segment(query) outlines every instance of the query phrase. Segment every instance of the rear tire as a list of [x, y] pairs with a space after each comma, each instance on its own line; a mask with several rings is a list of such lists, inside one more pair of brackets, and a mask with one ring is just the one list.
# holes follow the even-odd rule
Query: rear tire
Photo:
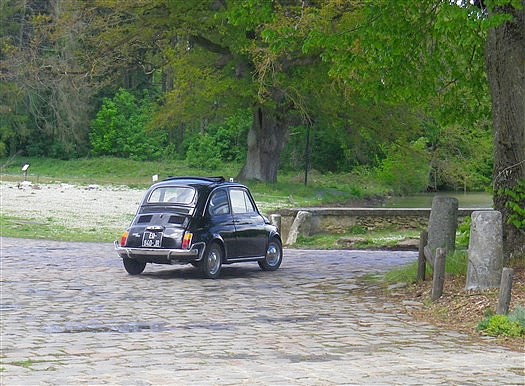
[[280, 266], [282, 262], [283, 251], [282, 250], [282, 245], [279, 239], [273, 238], [269, 242], [265, 258], [262, 260], [258, 261], [260, 268], [265, 271], [273, 271], [277, 270]]
[[147, 262], [143, 262], [125, 257], [124, 259], [123, 257], [123, 264], [126, 271], [131, 275], [136, 275], [141, 274], [144, 270]]
[[203, 275], [207, 278], [213, 279], [217, 278], [220, 274], [221, 268], [222, 267], [223, 251], [221, 247], [218, 243], [214, 242], [207, 247], [205, 252], [203, 258], [200, 263], [200, 268]]

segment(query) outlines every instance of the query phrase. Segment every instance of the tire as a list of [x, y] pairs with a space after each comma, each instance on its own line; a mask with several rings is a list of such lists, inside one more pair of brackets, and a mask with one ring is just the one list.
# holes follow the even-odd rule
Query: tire
[[125, 268], [126, 271], [131, 275], [136, 275], [140, 274], [144, 271], [146, 264], [146, 262], [139, 261], [134, 259], [127, 258], [123, 258], [123, 264]]
[[200, 263], [200, 268], [202, 273], [206, 278], [213, 279], [219, 277], [222, 265], [223, 255], [223, 250], [219, 244], [214, 242], [207, 247], [202, 260]]
[[262, 260], [258, 261], [260, 268], [264, 271], [273, 271], [277, 270], [280, 266], [282, 262], [283, 251], [282, 250], [282, 244], [279, 239], [273, 238], [269, 242], [265, 258]]

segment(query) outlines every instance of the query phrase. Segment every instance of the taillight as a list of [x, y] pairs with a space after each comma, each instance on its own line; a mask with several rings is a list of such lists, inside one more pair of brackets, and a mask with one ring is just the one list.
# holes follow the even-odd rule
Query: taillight
[[193, 236], [192, 233], [186, 232], [185, 232], [183, 237], [182, 244], [182, 249], [189, 249], [191, 245], [192, 237]]
[[128, 236], [128, 232], [127, 231], [122, 234], [120, 242], [120, 246], [126, 246]]

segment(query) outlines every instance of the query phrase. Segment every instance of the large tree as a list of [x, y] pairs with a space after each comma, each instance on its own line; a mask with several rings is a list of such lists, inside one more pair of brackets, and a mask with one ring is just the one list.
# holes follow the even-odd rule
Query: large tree
[[[149, 72], [161, 71], [165, 86], [162, 104], [158, 112], [156, 124], [169, 129], [176, 127], [198, 127], [202, 130], [216, 119], [222, 119], [240, 108], [252, 108], [253, 122], [248, 135], [248, 147], [246, 163], [238, 175], [242, 179], [253, 179], [269, 182], [276, 182], [281, 152], [286, 143], [290, 128], [299, 124], [311, 123], [310, 116], [324, 104], [315, 99], [322, 94], [315, 89], [320, 84], [319, 79], [330, 80], [317, 52], [305, 52], [302, 42], [311, 25], [311, 15], [320, 9], [311, 2], [262, 0], [250, 1], [224, 1], [208, 0], [196, 2], [157, 0], [149, 2], [117, 2], [97, 1], [85, 4], [85, 8], [91, 16], [92, 46], [98, 45], [98, 53], [85, 58], [93, 63], [92, 68], [107, 69], [106, 74], [115, 73], [115, 69], [141, 66]], [[113, 70], [107, 67], [107, 58], [112, 58]]]
[[[494, 207], [503, 213], [504, 227], [504, 250], [507, 257], [520, 256], [525, 256], [525, 219], [522, 213], [525, 211], [525, 136], [525, 1], [513, 1], [503, 6], [494, 7], [488, 2], [489, 15], [494, 17], [503, 16], [504, 20], [501, 24], [491, 29], [487, 40], [486, 57], [487, 71], [492, 99], [492, 111], [494, 131]], [[516, 224], [509, 223], [510, 216], [516, 216], [516, 210], [521, 216], [521, 228]], [[509, 191], [515, 191], [514, 198], [509, 197]], [[512, 202], [519, 207], [513, 209], [508, 202]], [[520, 188], [522, 193], [518, 194]]]
[[[460, 125], [468, 138], [469, 131], [484, 131], [492, 113], [494, 148], [494, 207], [502, 212], [504, 223], [504, 250], [508, 258], [524, 254], [525, 238], [523, 211], [523, 184], [525, 169], [525, 75], [524, 0], [484, 1], [453, 1], [423, 0], [415, 2], [410, 0], [388, 1], [377, 0], [366, 4], [357, 23], [346, 23], [358, 13], [336, 12], [345, 6], [343, 2], [327, 1], [333, 11], [320, 14], [325, 22], [316, 23], [310, 34], [310, 45], [323, 51], [322, 58], [331, 64], [330, 75], [343, 81], [350, 90], [370, 100], [381, 100], [386, 103], [407, 103], [424, 115], [428, 127], [437, 128], [425, 135], [435, 137], [437, 141], [449, 141], [450, 125]], [[509, 191], [514, 191], [512, 204], [510, 198]], [[519, 220], [508, 223], [511, 216]]]

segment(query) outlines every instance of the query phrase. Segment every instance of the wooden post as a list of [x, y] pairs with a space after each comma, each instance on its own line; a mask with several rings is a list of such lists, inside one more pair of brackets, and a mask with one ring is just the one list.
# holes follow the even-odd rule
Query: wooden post
[[436, 253], [434, 260], [433, 274], [432, 293], [431, 298], [433, 302], [438, 299], [442, 296], [444, 284], [445, 272], [446, 255], [447, 251], [445, 248], [437, 248]]
[[416, 280], [419, 281], [425, 281], [426, 261], [424, 249], [427, 244], [428, 240], [428, 232], [423, 230], [420, 234], [419, 250], [418, 259], [418, 267]]
[[496, 313], [499, 315], [504, 315], [508, 314], [509, 307], [511, 299], [512, 281], [513, 273], [513, 269], [509, 268], [503, 268], [501, 277], [501, 281], [500, 285], [498, 303]]

